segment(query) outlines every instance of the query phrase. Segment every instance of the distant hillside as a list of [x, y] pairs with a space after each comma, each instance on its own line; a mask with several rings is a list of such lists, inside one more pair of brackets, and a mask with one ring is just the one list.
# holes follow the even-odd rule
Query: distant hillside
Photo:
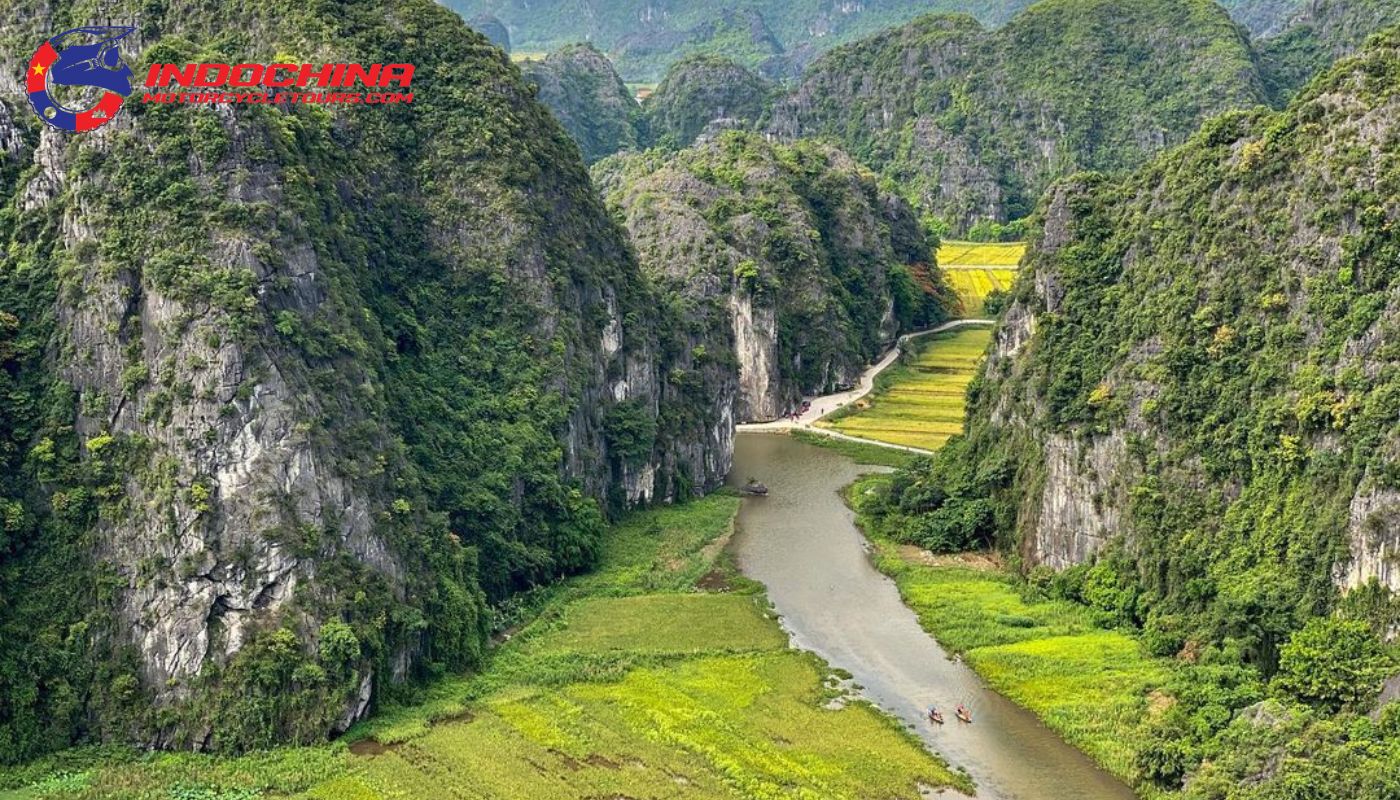
[[1277, 101], [1282, 101], [1335, 61], [1356, 52], [1369, 37], [1387, 26], [1400, 24], [1400, 3], [1395, 0], [1311, 0], [1297, 7], [1287, 26], [1278, 36], [1259, 44], [1261, 61], [1271, 93]]
[[689, 349], [706, 379], [729, 378], [737, 421], [772, 419], [792, 409], [804, 395], [821, 394], [852, 383], [899, 331], [942, 321], [951, 297], [932, 268], [931, 248], [907, 203], [877, 188], [876, 176], [836, 148], [807, 141], [791, 146], [771, 144], [758, 135], [729, 132], [706, 144], [668, 155], [655, 151], [611, 158], [594, 166], [595, 181], [628, 230], [645, 274], [654, 281], [669, 307], [685, 310]]
[[1245, 32], [1210, 0], [1044, 0], [994, 32], [968, 16], [930, 16], [828, 53], [811, 66], [796, 89], [774, 108], [770, 130], [783, 137], [825, 136], [892, 179], [910, 198], [960, 230], [981, 219], [1006, 220], [1027, 215], [1050, 180], [1082, 169], [1127, 170], [1185, 139], [1208, 117], [1223, 111], [1263, 104], [1268, 97]]
[[466, 18], [489, 13], [506, 24], [516, 50], [550, 51], [567, 43], [588, 40], [613, 56], [623, 77], [632, 81], [657, 81], [671, 62], [695, 52], [723, 55], [754, 69], [768, 62], [772, 70], [794, 75], [812, 57], [829, 48], [931, 12], [967, 12], [990, 25], [1000, 25], [1031, 3], [1027, 0], [869, 0], [858, 2], [833, 2], [827, 0], [645, 0], [441, 0]]
[[[991, 28], [1003, 25], [1029, 6], [1033, 0], [862, 0], [856, 3], [815, 0], [592, 0], [439, 0], [469, 19], [486, 13], [503, 21], [518, 50], [550, 51], [568, 43], [587, 40], [612, 55], [626, 80], [657, 81], [671, 62], [694, 52], [724, 55], [772, 76], [796, 76], [809, 61], [831, 48], [932, 13], [966, 13]], [[1220, 5], [1258, 38], [1281, 34], [1312, 0], [1220, 0]]]
[[719, 56], [695, 55], [674, 63], [644, 106], [651, 142], [676, 147], [686, 147], [708, 130], [712, 133], [726, 129], [752, 129], [762, 118], [777, 89], [776, 85], [731, 60]]
[[635, 148], [640, 144], [641, 109], [617, 75], [607, 57], [589, 44], [567, 45], [542, 59], [520, 63], [522, 77], [538, 86], [538, 97], [551, 111], [578, 145], [585, 161], [590, 163], [620, 150]]
[[1276, 35], [1284, 30], [1309, 0], [1219, 0], [1220, 4], [1240, 23], [1244, 25], [1257, 37], [1267, 37]]

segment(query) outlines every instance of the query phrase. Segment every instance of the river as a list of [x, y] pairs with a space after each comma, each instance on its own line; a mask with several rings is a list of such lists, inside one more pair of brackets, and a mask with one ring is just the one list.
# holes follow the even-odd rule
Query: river
[[[902, 601], [893, 582], [874, 568], [868, 556], [867, 544], [839, 493], [841, 489], [872, 467], [859, 466], [841, 454], [779, 434], [749, 433], [737, 436], [731, 484], [738, 486], [752, 476], [770, 487], [769, 496], [746, 498], [739, 512], [734, 546], [741, 571], [762, 583], [796, 646], [815, 652], [837, 667], [850, 671], [868, 699], [911, 726], [924, 741], [955, 768], [964, 768], [978, 785], [977, 797], [992, 800], [1132, 800], [1133, 792], [1043, 725], [1036, 717], [985, 687], [970, 667], [949, 658]], [[925, 719], [923, 710], [932, 704], [943, 709], [948, 723], [940, 727]], [[969, 707], [975, 720], [971, 726], [958, 722], [951, 713], [959, 702]]]

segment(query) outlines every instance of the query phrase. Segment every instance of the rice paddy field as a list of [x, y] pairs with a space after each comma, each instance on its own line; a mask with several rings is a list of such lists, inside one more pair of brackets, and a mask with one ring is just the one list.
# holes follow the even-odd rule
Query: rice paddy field
[[549, 589], [536, 598], [538, 614], [498, 650], [483, 673], [437, 682], [420, 704], [387, 711], [351, 730], [343, 742], [228, 758], [187, 754], [145, 754], [124, 750], [71, 751], [44, 764], [0, 774], [0, 798], [130, 798], [170, 800], [250, 800], [267, 796], [351, 800], [487, 798], [919, 798], [922, 791], [951, 786], [971, 788], [893, 721], [848, 693], [839, 677], [812, 654], [791, 649], [759, 585], [738, 576], [723, 551], [740, 501], [732, 495], [717, 495], [681, 506], [636, 513], [609, 533], [600, 569]]
[[[917, 613], [921, 624], [949, 651], [957, 652], [996, 690], [1037, 715], [1052, 729], [1120, 778], [1133, 782], [1133, 757], [1145, 741], [1147, 723], [1171, 702], [1161, 692], [1177, 665], [1172, 661], [1151, 656], [1133, 635], [1096, 626], [1091, 609], [1065, 601], [1026, 597], [1014, 576], [994, 567], [980, 568], [923, 561], [916, 549], [900, 546], [885, 537], [871, 536], [877, 568], [894, 579], [904, 601]], [[889, 478], [878, 475], [865, 477], [847, 492], [853, 499]]]
[[985, 243], [946, 241], [940, 245], [937, 257], [938, 263], [962, 303], [965, 317], [974, 318], [984, 315], [985, 298], [993, 291], [1008, 291], [1015, 279], [1019, 264], [1026, 248], [1025, 243]]
[[948, 438], [962, 431], [966, 389], [990, 340], [991, 329], [983, 327], [969, 327], [925, 337], [915, 342], [912, 356], [906, 356], [877, 376], [875, 389], [869, 396], [816, 423], [849, 435], [883, 442], [932, 450], [942, 446]]

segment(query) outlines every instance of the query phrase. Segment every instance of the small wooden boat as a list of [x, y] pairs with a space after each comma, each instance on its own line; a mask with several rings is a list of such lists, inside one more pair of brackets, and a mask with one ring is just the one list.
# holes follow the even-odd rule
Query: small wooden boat
[[769, 493], [769, 489], [763, 484], [751, 478], [741, 489], [744, 494], [760, 496], [764, 496]]
[[956, 712], [957, 718], [963, 722], [968, 724], [972, 723], [972, 718], [969, 711], [965, 708], [959, 707]]
[[944, 724], [944, 718], [942, 714], [935, 710], [931, 710], [928, 715], [930, 721], [940, 725]]

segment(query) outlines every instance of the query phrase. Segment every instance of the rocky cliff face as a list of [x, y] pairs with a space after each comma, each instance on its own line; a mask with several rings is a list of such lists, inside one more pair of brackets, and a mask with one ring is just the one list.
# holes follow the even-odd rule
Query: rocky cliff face
[[636, 149], [642, 138], [640, 108], [613, 68], [607, 57], [589, 44], [568, 45], [550, 54], [543, 60], [523, 62], [520, 66], [525, 79], [538, 85], [538, 99], [548, 107], [579, 146], [587, 164], [622, 150]]
[[752, 134], [728, 133], [709, 143], [669, 156], [655, 152], [602, 162], [593, 171], [603, 193], [624, 219], [645, 270], [670, 291], [671, 303], [688, 319], [686, 347], [703, 356], [705, 380], [716, 386], [715, 396], [728, 399], [739, 422], [773, 419], [793, 409], [804, 395], [819, 394], [854, 382], [865, 364], [893, 339], [899, 327], [937, 321], [945, 312], [939, 300], [914, 287], [907, 265], [928, 265], [930, 253], [907, 205], [878, 191], [872, 175], [839, 151], [820, 145], [775, 146]]
[[1286, 17], [1286, 25], [1279, 25], [1272, 35], [1260, 45], [1260, 61], [1269, 89], [1279, 102], [1285, 101], [1315, 76], [1337, 60], [1355, 53], [1371, 35], [1391, 25], [1400, 24], [1400, 5], [1386, 0], [1308, 0], [1294, 3], [1293, 13]]
[[511, 53], [511, 47], [509, 31], [505, 24], [495, 17], [488, 14], [482, 14], [466, 20], [469, 26], [484, 36], [507, 53]]
[[927, 17], [826, 54], [809, 68], [795, 90], [776, 104], [769, 129], [780, 137], [827, 136], [907, 189], [910, 198], [960, 230], [984, 219], [1003, 221], [1026, 215], [1050, 181], [1081, 169], [1124, 170], [1184, 141], [1206, 118], [1227, 109], [1252, 107], [1267, 99], [1247, 37], [1218, 6], [1195, 0], [1050, 0], [1026, 10], [1002, 28], [991, 32], [966, 16]]
[[720, 56], [699, 55], [683, 59], [672, 66], [644, 106], [650, 141], [676, 147], [687, 147], [699, 137], [714, 138], [720, 131], [734, 129], [751, 130], [760, 122], [776, 86], [736, 63]]
[[[301, 53], [310, 61], [373, 61], [385, 51], [417, 66], [413, 107], [145, 107], [130, 99], [120, 118], [96, 132], [67, 138], [34, 120], [15, 81], [0, 82], [0, 363], [3, 375], [0, 575], [0, 625], [0, 759], [17, 759], [82, 738], [233, 749], [315, 738], [343, 728], [410, 677], [474, 665], [483, 650], [489, 599], [590, 563], [606, 507], [667, 498], [715, 485], [727, 471], [733, 419], [672, 385], [691, 356], [663, 350], [656, 302], [622, 236], [595, 195], [571, 145], [499, 49], [426, 0], [340, 4], [335, 14], [267, 6], [228, 20], [177, 2], [147, 14], [129, 62], [197, 60], [210, 31], [248, 62]], [[64, 3], [27, 6], [2, 27], [5, 40], [37, 42], [77, 17]], [[0, 76], [22, 73], [13, 53], [0, 61]]]
[[[609, 51], [621, 70], [633, 80], [654, 80], [663, 75], [669, 65], [686, 53], [722, 53], [751, 65], [761, 64], [783, 53], [783, 46], [769, 27], [764, 15], [757, 10], [723, 7], [699, 14], [656, 15], [650, 24], [637, 26], [620, 34]], [[682, 16], [695, 18], [692, 23], [683, 27], [679, 24]]]
[[[1061, 183], [1041, 206], [1038, 235], [973, 395], [968, 440], [973, 467], [1009, 476], [994, 495], [1028, 562], [1062, 568], [1106, 556], [1142, 593], [1138, 612], [1149, 624], [1178, 615], [1207, 630], [1207, 638], [1230, 636], [1258, 643], [1262, 659], [1288, 631], [1287, 620], [1260, 616], [1277, 602], [1305, 617], [1327, 609], [1339, 593], [1374, 583], [1395, 591], [1400, 540], [1400, 498], [1394, 466], [1398, 446], [1395, 341], [1397, 330], [1396, 226], [1400, 216], [1397, 110], [1400, 38], [1393, 29], [1358, 58], [1339, 65], [1281, 114], [1231, 114], [1211, 122], [1188, 144], [1119, 183], [1092, 174]], [[1238, 615], [1251, 618], [1252, 633], [1231, 627]]]

